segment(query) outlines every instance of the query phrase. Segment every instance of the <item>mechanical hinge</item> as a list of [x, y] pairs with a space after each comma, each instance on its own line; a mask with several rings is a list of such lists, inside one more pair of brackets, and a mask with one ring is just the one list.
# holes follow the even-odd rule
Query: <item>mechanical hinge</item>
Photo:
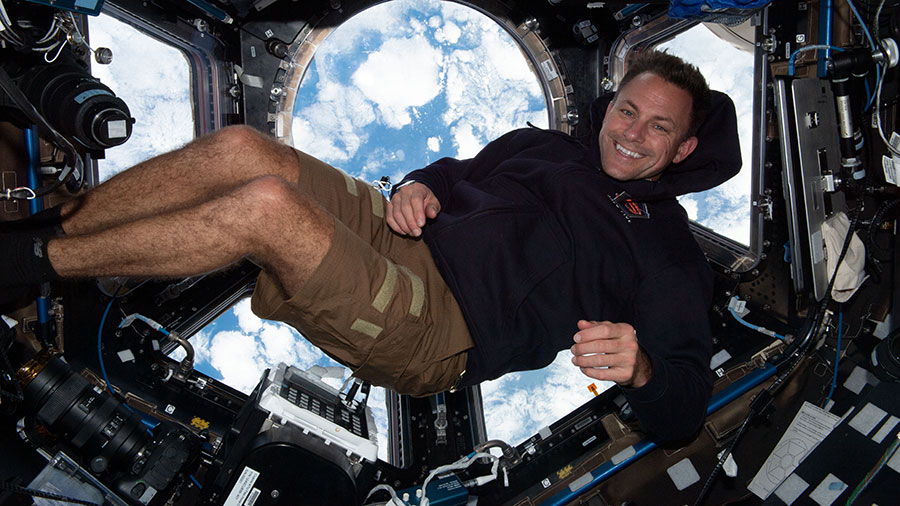
[[442, 403], [437, 405], [437, 416], [434, 425], [436, 432], [436, 445], [446, 445], [448, 440], [447, 435], [448, 420], [447, 417], [447, 409], [446, 404]]
[[777, 46], [777, 40], [774, 35], [765, 35], [760, 43], [759, 41], [759, 45], [762, 50], [768, 53], [773, 53]]
[[765, 221], [773, 221], [773, 202], [771, 196], [767, 195], [762, 195], [759, 199], [752, 202], [753, 207], [756, 207], [763, 217]]

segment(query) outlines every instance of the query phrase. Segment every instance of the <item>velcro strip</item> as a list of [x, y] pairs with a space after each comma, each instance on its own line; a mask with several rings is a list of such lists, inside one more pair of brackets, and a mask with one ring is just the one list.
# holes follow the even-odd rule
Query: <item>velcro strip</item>
[[387, 264], [387, 269], [384, 280], [372, 303], [372, 305], [378, 312], [383, 313], [395, 292], [398, 275], [398, 270], [396, 265], [388, 259], [384, 259]]
[[384, 198], [380, 192], [375, 187], [366, 185], [370, 193], [372, 211], [373, 215], [379, 218], [384, 218]]
[[339, 171], [345, 179], [346, 186], [348, 193], [356, 197], [359, 196], [356, 183], [356, 180], [343, 171]]
[[383, 328], [373, 323], [357, 318], [351, 326], [351, 330], [367, 335], [373, 338], [377, 338], [381, 332], [382, 332]]
[[423, 280], [406, 266], [400, 266], [400, 269], [410, 278], [412, 290], [412, 296], [410, 305], [409, 314], [418, 318], [421, 314], [424, 303], [425, 295], [425, 289]]

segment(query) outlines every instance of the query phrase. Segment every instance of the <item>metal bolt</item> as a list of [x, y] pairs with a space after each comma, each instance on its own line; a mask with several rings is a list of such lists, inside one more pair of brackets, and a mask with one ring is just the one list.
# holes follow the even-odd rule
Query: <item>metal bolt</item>
[[275, 489], [273, 489], [270, 494], [270, 496], [274, 499], [278, 499], [280, 495], [280, 494], [279, 490]]
[[111, 49], [104, 47], [99, 47], [94, 52], [94, 56], [95, 60], [98, 64], [107, 65], [111, 63], [113, 59], [113, 53]]
[[614, 84], [613, 80], [608, 77], [604, 77], [601, 81], [601, 88], [605, 91], [612, 91]]
[[798, 44], [805, 44], [806, 40], [806, 35], [801, 33], [800, 34], [796, 34], [796, 35], [795, 39]]
[[193, 25], [198, 32], [203, 33], [207, 33], [209, 30], [209, 23], [205, 20], [200, 18], [194, 19]]
[[635, 27], [639, 27], [643, 24], [643, 20], [641, 16], [635, 16], [632, 20], [632, 26]]
[[272, 88], [271, 93], [272, 97], [277, 97], [281, 95], [283, 90], [280, 86], [276, 86]]
[[526, 28], [530, 30], [534, 30], [538, 25], [538, 20], [534, 17], [530, 17], [525, 20], [524, 24]]

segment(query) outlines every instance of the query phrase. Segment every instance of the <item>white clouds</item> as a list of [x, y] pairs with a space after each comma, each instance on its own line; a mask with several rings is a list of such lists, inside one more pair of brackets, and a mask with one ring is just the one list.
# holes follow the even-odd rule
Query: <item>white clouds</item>
[[685, 195], [678, 198], [678, 202], [686, 211], [689, 219], [696, 221], [698, 218], [698, 203], [696, 198], [694, 194], [688, 194], [690, 195]]
[[433, 152], [439, 152], [441, 144], [441, 139], [438, 137], [429, 137], [426, 141], [427, 148]]
[[411, 122], [409, 111], [411, 107], [424, 105], [430, 101], [441, 91], [440, 76], [442, 53], [431, 46], [426, 38], [418, 35], [407, 39], [391, 39], [385, 42], [378, 51], [371, 54], [353, 74], [352, 81], [377, 107], [385, 125], [392, 128], [399, 128]]
[[[424, 129], [430, 127], [428, 114], [438, 114], [451, 133], [438, 149], [454, 146], [456, 157], [470, 156], [490, 141], [513, 129], [524, 127], [528, 121], [544, 127], [548, 122], [538, 81], [520, 50], [499, 24], [473, 9], [448, 2], [402, 2], [385, 3], [369, 9], [335, 30], [319, 49], [314, 60], [319, 80], [315, 102], [297, 108], [293, 125], [293, 144], [333, 164], [342, 164], [351, 160], [360, 149], [372, 152], [372, 147], [362, 147], [369, 139], [366, 133], [377, 127]], [[433, 103], [440, 96], [447, 105], [442, 111], [425, 111], [422, 107]], [[385, 165], [370, 158], [366, 163], [366, 170]], [[325, 97], [326, 86], [335, 91], [329, 99]], [[347, 169], [352, 172], [361, 168], [359, 163]], [[366, 56], [361, 62], [354, 59], [359, 54]], [[443, 49], [433, 47], [430, 37]], [[407, 166], [406, 172], [419, 167]], [[434, 153], [433, 143], [427, 147]]]
[[751, 149], [752, 145], [753, 67], [753, 56], [741, 51], [721, 40], [701, 24], [662, 45], [672, 53], [682, 57], [696, 65], [706, 78], [711, 88], [727, 93], [735, 104], [743, 165], [740, 173], [717, 188], [681, 199], [691, 218], [723, 235], [745, 244], [749, 243], [750, 231], [750, 205], [752, 164]]
[[251, 308], [250, 299], [243, 299], [234, 306], [233, 310], [238, 322], [239, 328], [245, 333], [251, 333], [258, 332], [262, 327], [263, 323], [261, 319], [252, 312]]
[[[133, 28], [106, 15], [91, 17], [89, 23], [92, 47], [110, 47], [114, 53], [113, 63], [107, 66], [94, 64], [92, 73], [124, 100], [136, 122], [130, 139], [124, 144], [106, 151], [106, 159], [99, 161], [101, 179], [106, 179], [119, 172], [153, 156], [179, 147], [191, 140], [194, 134], [192, 110], [189, 97], [190, 75], [187, 61], [182, 53], [139, 32]], [[148, 65], [147, 62], [165, 62], [165, 65]]]
[[436, 27], [435, 34], [435, 39], [440, 42], [448, 44], [454, 44], [458, 42], [462, 33], [460, 27], [456, 24], [452, 22], [448, 22], [442, 27]]
[[599, 392], [605, 391], [613, 383], [596, 381], [584, 375], [571, 362], [572, 354], [564, 349], [547, 368], [541, 370], [508, 374], [496, 380], [483, 383], [482, 389], [488, 438], [504, 440], [514, 446], [591, 399], [594, 395], [586, 388], [592, 383], [596, 384]]
[[291, 131], [293, 144], [309, 154], [336, 165], [351, 159], [368, 139], [363, 129], [377, 118], [372, 105], [360, 90], [323, 77], [319, 84], [316, 103], [311, 104], [293, 117]]
[[216, 334], [211, 338], [209, 363], [222, 374], [223, 382], [245, 393], [249, 393], [258, 382], [266, 365], [260, 355], [260, 346], [255, 339], [237, 331], [223, 331]]

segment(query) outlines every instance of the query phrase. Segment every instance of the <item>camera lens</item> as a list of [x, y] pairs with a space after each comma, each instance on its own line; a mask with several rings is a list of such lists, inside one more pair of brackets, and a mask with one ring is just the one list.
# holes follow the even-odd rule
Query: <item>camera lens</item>
[[[32, 378], [24, 388], [25, 404], [37, 420], [59, 438], [65, 440], [78, 449], [88, 460], [100, 458], [111, 465], [122, 464], [131, 466], [138, 460], [149, 439], [149, 435], [139, 416], [73, 370], [57, 356], [49, 359], [44, 358], [23, 368]], [[45, 364], [40, 367], [41, 360]]]
[[102, 150], [119, 145], [127, 141], [131, 134], [134, 120], [130, 116], [128, 106], [106, 86], [92, 76], [84, 69], [73, 63], [41, 66], [30, 72], [23, 79], [22, 86], [23, 90], [35, 106], [53, 126], [61, 132], [73, 137], [89, 149]]

